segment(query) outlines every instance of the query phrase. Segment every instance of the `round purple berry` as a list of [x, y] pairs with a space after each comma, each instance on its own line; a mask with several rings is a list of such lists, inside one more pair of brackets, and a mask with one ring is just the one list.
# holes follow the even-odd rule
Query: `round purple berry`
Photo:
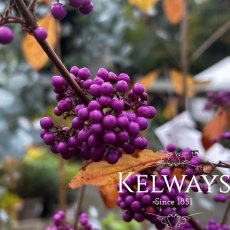
[[40, 125], [43, 129], [48, 130], [52, 128], [54, 124], [52, 118], [50, 117], [43, 117], [40, 121]]
[[46, 39], [47, 37], [47, 32], [45, 28], [41, 27], [37, 27], [34, 31], [34, 36], [38, 41], [42, 41]]
[[67, 14], [66, 9], [66, 8], [62, 3], [56, 3], [52, 4], [51, 8], [51, 12], [54, 18], [58, 20], [62, 20], [66, 15]]
[[0, 29], [0, 44], [6, 45], [7, 44], [11, 43], [14, 37], [13, 31], [8, 27], [6, 26], [1, 26]]

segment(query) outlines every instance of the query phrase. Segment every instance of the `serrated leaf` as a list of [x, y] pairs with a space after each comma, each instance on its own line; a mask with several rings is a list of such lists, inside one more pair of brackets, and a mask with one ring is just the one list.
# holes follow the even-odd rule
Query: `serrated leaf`
[[113, 165], [110, 164], [105, 161], [98, 162], [94, 162], [90, 163], [81, 169], [79, 171], [75, 177], [70, 182], [67, 187], [71, 189], [76, 189], [83, 185], [88, 185], [101, 186], [116, 183], [119, 179], [118, 172], [123, 172], [123, 177], [127, 176], [131, 172], [136, 173], [153, 165], [161, 162], [168, 157], [166, 154], [158, 152], [154, 153], [153, 151], [149, 150], [143, 150], [138, 152], [134, 156], [126, 154], [123, 154], [117, 164]]

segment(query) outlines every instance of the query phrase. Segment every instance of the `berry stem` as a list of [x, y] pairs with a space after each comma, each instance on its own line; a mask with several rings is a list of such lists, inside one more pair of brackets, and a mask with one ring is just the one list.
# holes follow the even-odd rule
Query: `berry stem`
[[[89, 104], [89, 100], [88, 98], [81, 89], [71, 76], [69, 72], [58, 56], [55, 52], [50, 46], [47, 41], [38, 41], [37, 39], [37, 41], [48, 56], [49, 58], [54, 64], [70, 86], [78, 96], [85, 104]], [[22, 0], [14, 0], [17, 7], [22, 17], [24, 18], [27, 28], [32, 31], [37, 28], [37, 24], [33, 14], [31, 13], [25, 4], [26, 3]]]
[[229, 200], [225, 211], [223, 217], [221, 224], [222, 225], [226, 224], [226, 223], [228, 219], [228, 213], [230, 210], [230, 200]]
[[79, 192], [77, 197], [77, 201], [75, 214], [75, 218], [74, 229], [77, 230], [78, 230], [78, 224], [81, 211], [81, 208], [84, 195], [85, 191], [85, 186], [82, 186], [79, 190]]
[[197, 225], [197, 223], [191, 216], [189, 220], [188, 220], [192, 227], [196, 230], [202, 230], [202, 229], [198, 223]]

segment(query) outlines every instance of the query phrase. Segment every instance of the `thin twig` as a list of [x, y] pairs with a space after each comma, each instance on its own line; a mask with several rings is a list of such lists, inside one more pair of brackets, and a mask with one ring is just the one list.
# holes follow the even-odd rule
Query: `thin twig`
[[206, 40], [198, 47], [192, 55], [190, 59], [190, 62], [194, 62], [195, 61], [217, 40], [227, 32], [230, 28], [230, 20], [229, 20], [226, 22], [219, 28]]
[[229, 200], [225, 211], [224, 214], [223, 218], [221, 222], [221, 225], [227, 224], [226, 223], [228, 219], [228, 213], [230, 210], [230, 200]]
[[75, 218], [74, 229], [77, 230], [78, 230], [78, 223], [81, 211], [81, 208], [84, 195], [85, 191], [85, 186], [83, 186], [79, 189], [79, 193], [77, 197], [77, 201], [75, 213]]
[[33, 12], [36, 4], [37, 0], [32, 0], [29, 5], [28, 8], [29, 11]]
[[[64, 65], [55, 52], [50, 46], [47, 41], [41, 41], [37, 40], [37, 41], [48, 56], [49, 58], [54, 64], [70, 86], [81, 100], [86, 104], [90, 103], [88, 98], [84, 93], [79, 86], [74, 80]], [[15, 3], [22, 17], [24, 18], [28, 31], [32, 32], [37, 28], [37, 24], [32, 13], [29, 11], [23, 0], [15, 0]]]

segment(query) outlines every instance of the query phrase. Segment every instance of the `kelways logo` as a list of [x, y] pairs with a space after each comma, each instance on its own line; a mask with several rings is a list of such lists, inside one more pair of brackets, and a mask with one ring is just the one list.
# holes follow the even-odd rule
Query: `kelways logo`
[[[145, 217], [153, 223], [160, 223], [165, 226], [178, 227], [189, 219], [191, 222], [191, 217], [200, 213], [189, 214], [187, 209], [192, 203], [192, 198], [187, 195], [191, 192], [206, 193], [212, 193], [213, 185], [218, 183], [219, 188], [219, 192], [225, 194], [230, 192], [230, 186], [228, 183], [230, 179], [230, 175], [214, 175], [210, 172], [207, 172], [204, 168], [205, 163], [200, 160], [197, 149], [189, 152], [173, 153], [168, 153], [168, 158], [160, 161], [156, 164], [149, 167], [138, 173], [130, 172], [118, 172], [119, 180], [118, 186], [119, 194], [119, 206], [125, 210], [131, 210], [131, 212], [143, 213], [139, 215], [145, 215]], [[180, 173], [175, 173], [179, 169]]]
[[[155, 193], [163, 193], [164, 189], [160, 190], [160, 191], [156, 189], [156, 183], [157, 175], [147, 175], [139, 174], [134, 175], [134, 173], [130, 172], [123, 180], [123, 172], [119, 172], [119, 192], [122, 192], [122, 188], [126, 188], [129, 192], [133, 193], [138, 192], [146, 193], [150, 192]], [[216, 181], [220, 182], [223, 186], [220, 187], [219, 190], [220, 193], [228, 193], [230, 190], [230, 185], [226, 182], [225, 182], [224, 178], [229, 178], [230, 176], [228, 175], [221, 175], [223, 176], [216, 175], [212, 175], [212, 177], [209, 181], [209, 175], [200, 175], [198, 179], [194, 174], [186, 186], [185, 193], [190, 193], [190, 190], [193, 189], [192, 191], [197, 190], [197, 192], [203, 193], [203, 192], [198, 181], [201, 177], [206, 184], [208, 188], [208, 193], [211, 193], [212, 191], [211, 189], [214, 182]], [[170, 177], [170, 183], [169, 181], [169, 177], [166, 175], [162, 175], [163, 178], [169, 192], [171, 192], [172, 188], [176, 187], [180, 193], [187, 177], [187, 175], [183, 175], [181, 176], [183, 177], [178, 180], [176, 176]], [[133, 191], [126, 182], [132, 175], [136, 176], [137, 180], [137, 190]], [[146, 188], [148, 189], [142, 190], [142, 186], [146, 186], [146, 181], [141, 180], [144, 179], [149, 179], [149, 176], [151, 177], [152, 188]]]

